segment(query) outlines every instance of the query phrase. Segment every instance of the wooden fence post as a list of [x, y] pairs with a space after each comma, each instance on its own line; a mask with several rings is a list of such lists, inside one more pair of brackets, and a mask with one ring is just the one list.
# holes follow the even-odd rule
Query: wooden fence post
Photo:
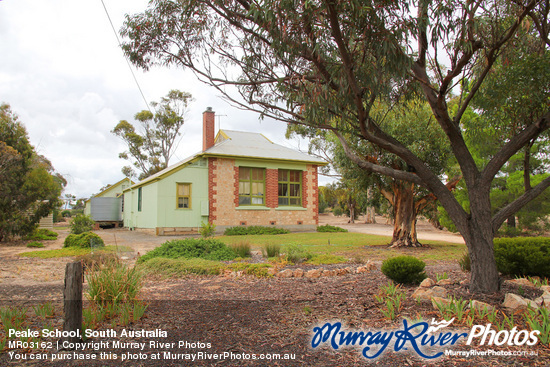
[[82, 263], [79, 261], [71, 263], [67, 263], [66, 266], [64, 292], [64, 318], [63, 331], [73, 336], [68, 336], [62, 339], [71, 343], [77, 343], [81, 342], [82, 316], [82, 309], [83, 305], [82, 301], [83, 275]]

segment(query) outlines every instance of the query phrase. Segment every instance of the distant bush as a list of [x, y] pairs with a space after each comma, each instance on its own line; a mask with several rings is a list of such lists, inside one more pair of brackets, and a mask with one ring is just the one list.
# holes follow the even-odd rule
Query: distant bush
[[251, 257], [251, 248], [250, 243], [245, 241], [241, 241], [230, 246], [237, 255], [242, 258]]
[[332, 212], [334, 216], [338, 216], [338, 217], [343, 215], [343, 210], [340, 206], [336, 206], [336, 208], [335, 206]]
[[67, 236], [64, 242], [64, 247], [81, 247], [79, 248], [103, 247], [105, 246], [104, 241], [96, 234], [92, 232], [86, 232], [79, 234], [71, 234]]
[[285, 254], [287, 262], [296, 263], [300, 263], [312, 259], [313, 255], [308, 251], [301, 245], [290, 244], [285, 246]]
[[264, 248], [262, 250], [263, 256], [269, 258], [278, 257], [280, 256], [280, 252], [281, 246], [278, 244], [266, 244]]
[[494, 251], [497, 268], [501, 274], [517, 276], [529, 276], [550, 277], [550, 238], [544, 237], [518, 237], [516, 238], [500, 238], [494, 239]]
[[24, 238], [27, 240], [43, 241], [48, 240], [56, 240], [58, 236], [58, 233], [44, 228], [40, 229], [37, 228], [29, 235]]
[[91, 217], [87, 215], [79, 214], [75, 216], [71, 222], [70, 226], [70, 230], [72, 234], [79, 234], [90, 231], [93, 229], [95, 223]]
[[260, 226], [236, 226], [234, 227], [230, 227], [225, 230], [224, 235], [230, 236], [241, 235], [267, 235], [286, 234], [290, 232], [286, 229], [274, 227]]
[[389, 278], [398, 283], [405, 284], [417, 284], [427, 277], [424, 271], [425, 265], [423, 261], [411, 256], [400, 256], [391, 258], [384, 261], [381, 268], [382, 272]]
[[33, 248], [42, 248], [45, 246], [40, 242], [36, 241], [32, 241], [32, 242], [27, 243], [26, 247]]
[[317, 232], [348, 232], [348, 230], [343, 228], [326, 224], [327, 225], [317, 226]]
[[182, 258], [200, 258], [208, 260], [226, 261], [231, 260], [237, 257], [235, 251], [227, 246], [219, 240], [211, 239], [196, 239], [190, 238], [188, 239], [167, 241], [157, 248], [148, 252], [139, 258], [138, 262], [142, 263], [153, 258], [159, 257], [175, 259]]
[[71, 211], [69, 210], [64, 210], [61, 212], [61, 216], [65, 218], [69, 218], [73, 215], [71, 215]]

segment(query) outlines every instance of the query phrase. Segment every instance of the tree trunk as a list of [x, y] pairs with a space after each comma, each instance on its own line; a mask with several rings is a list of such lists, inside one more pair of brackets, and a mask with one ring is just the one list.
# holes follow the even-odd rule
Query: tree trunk
[[365, 223], [368, 224], [372, 223], [376, 223], [375, 214], [375, 208], [373, 207], [367, 207], [366, 212], [365, 219]]
[[507, 226], [511, 228], [515, 228], [516, 227], [516, 223], [515, 216], [513, 215], [509, 217], [508, 216], [507, 222]]
[[394, 229], [391, 243], [391, 247], [420, 247], [423, 245], [417, 241], [416, 222], [416, 212], [414, 202], [414, 184], [401, 182], [399, 182], [394, 184], [393, 190], [394, 196]]

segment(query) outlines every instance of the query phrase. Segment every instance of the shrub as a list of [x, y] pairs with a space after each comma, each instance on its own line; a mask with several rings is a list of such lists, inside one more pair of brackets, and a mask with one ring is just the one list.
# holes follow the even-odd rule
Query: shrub
[[313, 256], [312, 254], [305, 249], [302, 245], [290, 244], [288, 245], [287, 245], [285, 250], [286, 254], [286, 259], [288, 262], [295, 263], [300, 263], [304, 261], [310, 260]]
[[97, 234], [90, 232], [86, 232], [79, 234], [71, 234], [67, 236], [64, 242], [64, 247], [74, 247], [87, 248], [104, 247], [105, 245], [103, 240]]
[[111, 265], [95, 267], [87, 274], [86, 279], [88, 283], [88, 299], [93, 303], [100, 307], [104, 307], [108, 305], [115, 305], [126, 302], [132, 302], [136, 300], [142, 285], [142, 273], [136, 268], [130, 268], [119, 263], [111, 263]]
[[216, 225], [212, 223], [208, 222], [207, 223], [201, 222], [201, 226], [200, 227], [199, 232], [203, 238], [207, 238], [212, 237], [215, 233]]
[[337, 207], [334, 207], [333, 211], [332, 211], [335, 217], [336, 216], [342, 216], [343, 212], [343, 209], [339, 206], [335, 206]]
[[26, 247], [37, 248], [42, 248], [45, 246], [40, 242], [36, 241], [32, 241], [32, 242], [27, 243]]
[[494, 250], [497, 269], [503, 274], [517, 276], [529, 276], [550, 277], [550, 238], [540, 237], [518, 237], [516, 238], [499, 238], [494, 240]]
[[234, 271], [242, 271], [243, 274], [256, 276], [257, 277], [273, 277], [268, 271], [269, 268], [271, 268], [271, 265], [263, 263], [258, 263], [252, 264], [244, 262], [239, 262], [235, 263], [229, 264], [229, 268]]
[[72, 220], [72, 221], [70, 225], [70, 230], [72, 234], [79, 234], [90, 231], [93, 229], [95, 223], [91, 217], [87, 215], [79, 214]]
[[391, 258], [384, 261], [381, 268], [382, 272], [388, 277], [398, 283], [407, 284], [417, 284], [427, 277], [424, 271], [425, 265], [423, 261], [411, 256], [400, 256]]
[[236, 254], [240, 257], [243, 258], [247, 257], [251, 257], [251, 251], [250, 244], [251, 243], [242, 241], [231, 245], [231, 247]]
[[234, 251], [219, 240], [211, 239], [196, 239], [191, 238], [187, 239], [167, 241], [157, 248], [147, 253], [139, 258], [138, 262], [144, 262], [157, 257], [169, 258], [173, 259], [182, 258], [200, 258], [210, 260], [224, 261], [233, 259], [238, 256]]
[[262, 250], [263, 256], [268, 258], [279, 257], [280, 255], [280, 248], [281, 248], [279, 244], [266, 244], [264, 248]]
[[348, 232], [348, 230], [343, 228], [326, 224], [327, 225], [317, 226], [317, 232]]
[[236, 226], [234, 227], [230, 227], [225, 230], [224, 235], [230, 236], [241, 235], [267, 235], [286, 234], [290, 232], [286, 229], [274, 227], [260, 226]]
[[71, 216], [71, 211], [69, 210], [64, 210], [61, 212], [61, 216], [64, 218], [70, 218]]
[[58, 233], [44, 228], [39, 229], [37, 228], [29, 235], [24, 238], [27, 240], [43, 241], [46, 240], [56, 240], [58, 236]]
[[115, 253], [109, 252], [93, 252], [95, 253], [90, 253], [83, 255], [77, 256], [77, 260], [81, 261], [86, 268], [96, 268], [102, 266], [113, 266], [121, 261]]
[[469, 253], [466, 251], [458, 261], [458, 263], [462, 271], [469, 272], [471, 271], [471, 267]]

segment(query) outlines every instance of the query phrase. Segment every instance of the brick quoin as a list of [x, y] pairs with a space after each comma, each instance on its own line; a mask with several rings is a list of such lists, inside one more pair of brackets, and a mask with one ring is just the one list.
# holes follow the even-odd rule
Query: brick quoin
[[319, 223], [318, 196], [318, 168], [315, 164], [313, 167], [312, 194], [313, 194], [313, 218], [317, 226]]
[[209, 208], [209, 222], [212, 223], [217, 220], [216, 212], [216, 208], [217, 198], [213, 197], [217, 194], [217, 175], [216, 171], [217, 165], [217, 158], [209, 158], [208, 163], [208, 186]]
[[308, 185], [308, 171], [306, 168], [306, 170], [302, 172], [302, 206], [305, 208], [307, 208], [308, 200], [308, 195], [307, 197], [308, 189], [307, 191]]
[[266, 206], [270, 208], [278, 208], [278, 169], [266, 169]]
[[238, 207], [239, 205], [239, 168], [240, 167], [236, 166], [234, 168], [234, 199], [235, 207]]

